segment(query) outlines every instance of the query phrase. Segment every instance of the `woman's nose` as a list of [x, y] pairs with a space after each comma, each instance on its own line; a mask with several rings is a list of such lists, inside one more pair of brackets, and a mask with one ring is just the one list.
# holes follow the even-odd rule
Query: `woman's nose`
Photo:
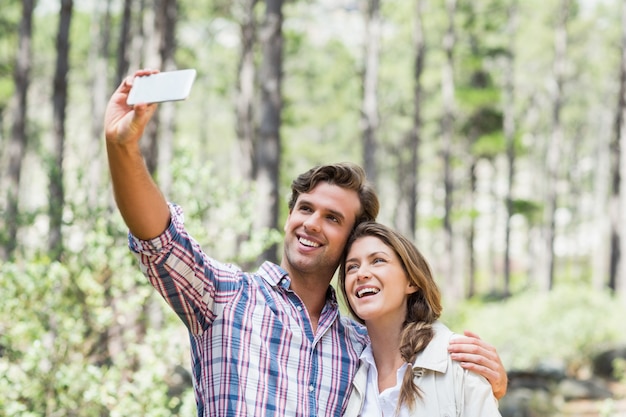
[[371, 277], [369, 270], [370, 269], [363, 265], [360, 265], [357, 271], [357, 279], [360, 280], [367, 279]]

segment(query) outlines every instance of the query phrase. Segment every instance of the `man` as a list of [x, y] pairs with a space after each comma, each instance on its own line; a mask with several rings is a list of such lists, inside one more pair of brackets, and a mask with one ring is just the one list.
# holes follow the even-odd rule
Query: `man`
[[[362, 168], [351, 164], [337, 164], [314, 168], [298, 177], [293, 184], [288, 218], [285, 224], [284, 253], [280, 266], [266, 261], [256, 273], [247, 273], [232, 265], [221, 263], [207, 256], [184, 229], [182, 211], [178, 206], [168, 203], [147, 171], [139, 146], [140, 137], [156, 108], [155, 104], [140, 104], [130, 107], [125, 103], [134, 77], [148, 75], [157, 71], [141, 70], [122, 82], [109, 101], [105, 117], [106, 145], [116, 203], [131, 233], [130, 246], [139, 258], [143, 272], [189, 329], [194, 385], [199, 416], [340, 416], [351, 387], [351, 380], [357, 368], [359, 355], [368, 339], [364, 327], [345, 317], [340, 317], [334, 291], [330, 285], [349, 233], [359, 221], [375, 219], [378, 212], [378, 198], [365, 179]], [[476, 371], [488, 379], [499, 398], [506, 392], [506, 374], [494, 347], [474, 337], [465, 339], [450, 348], [465, 367]]]

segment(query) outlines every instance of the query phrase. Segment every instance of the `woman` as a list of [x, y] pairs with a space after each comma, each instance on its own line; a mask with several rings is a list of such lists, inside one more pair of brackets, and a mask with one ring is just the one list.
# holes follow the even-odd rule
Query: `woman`
[[359, 224], [348, 240], [340, 270], [340, 286], [349, 308], [355, 317], [366, 325], [371, 342], [361, 355], [360, 367], [353, 381], [353, 389], [345, 416], [399, 416], [450, 416], [481, 417], [500, 416], [497, 402], [486, 379], [462, 368], [458, 362], [451, 360], [446, 346], [454, 334], [438, 320], [442, 310], [440, 292], [433, 278], [428, 264], [422, 255], [410, 241], [386, 226], [373, 222]]

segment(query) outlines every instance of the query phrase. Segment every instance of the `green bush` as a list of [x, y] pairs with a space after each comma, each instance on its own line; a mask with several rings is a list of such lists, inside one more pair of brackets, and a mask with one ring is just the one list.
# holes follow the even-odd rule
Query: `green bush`
[[[91, 214], [80, 204], [72, 208], [74, 217], [66, 229], [66, 247], [62, 262], [55, 262], [29, 248], [22, 259], [0, 264], [0, 284], [3, 300], [0, 304], [0, 417], [63, 416], [188, 416], [197, 413], [190, 381], [176, 382], [175, 369], [190, 370], [188, 335], [184, 326], [144, 277], [135, 258], [128, 249], [126, 229], [119, 214], [104, 210]], [[201, 192], [205, 199], [192, 198], [198, 189], [179, 187], [173, 197], [185, 210], [187, 227], [209, 253], [222, 260], [245, 262], [255, 258], [267, 245], [281, 240], [278, 232], [255, 232], [252, 226], [254, 207], [253, 191], [233, 181], [228, 187], [217, 181], [208, 165], [181, 184], [198, 181], [208, 187]]]
[[[123, 239], [118, 241], [96, 230], [85, 234], [83, 250], [67, 256], [63, 263], [52, 262], [46, 257], [0, 264], [0, 284], [4, 301], [0, 305], [0, 416], [156, 416], [170, 416], [184, 409], [187, 415], [194, 415], [195, 405], [190, 388], [174, 398], [168, 395], [168, 379], [175, 367], [188, 361], [188, 339], [183, 327], [155, 293], [139, 270]], [[152, 306], [164, 314], [155, 327], [150, 327], [155, 318], [145, 316]]]
[[549, 293], [527, 292], [501, 302], [483, 303], [475, 300], [465, 303], [456, 310], [445, 315], [444, 319], [457, 333], [466, 329], [474, 331], [497, 348], [505, 366], [509, 370], [533, 368], [542, 364], [562, 361], [572, 374], [589, 367], [592, 355], [608, 346], [626, 342], [626, 307], [607, 292], [594, 291], [582, 285], [558, 287]]

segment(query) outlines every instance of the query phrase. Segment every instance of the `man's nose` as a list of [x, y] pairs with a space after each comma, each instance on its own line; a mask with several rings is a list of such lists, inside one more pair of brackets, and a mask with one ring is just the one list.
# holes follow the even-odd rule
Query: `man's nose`
[[304, 227], [306, 231], [307, 230], [315, 232], [319, 232], [320, 230], [320, 221], [321, 221], [320, 217], [317, 213], [313, 213], [308, 217], [304, 223]]

